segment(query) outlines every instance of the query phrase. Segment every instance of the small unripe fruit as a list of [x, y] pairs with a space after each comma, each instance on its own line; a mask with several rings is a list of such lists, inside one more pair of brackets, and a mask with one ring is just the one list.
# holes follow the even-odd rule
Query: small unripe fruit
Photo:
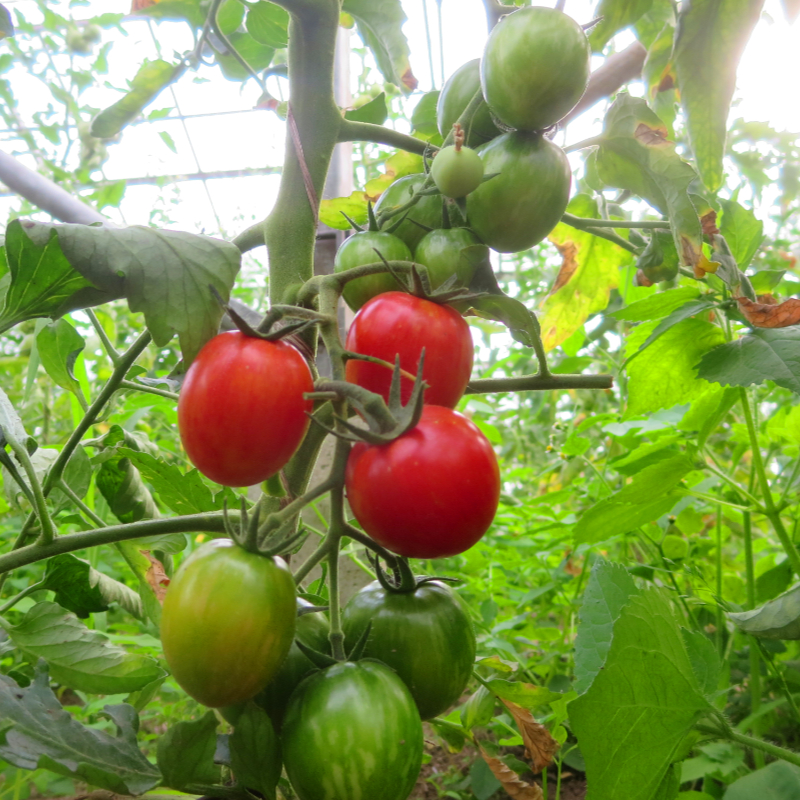
[[446, 147], [439, 151], [433, 161], [431, 168], [431, 175], [438, 189], [443, 195], [454, 198], [461, 198], [473, 191], [482, 183], [484, 170], [483, 164], [478, 154], [472, 149], [455, 145]]

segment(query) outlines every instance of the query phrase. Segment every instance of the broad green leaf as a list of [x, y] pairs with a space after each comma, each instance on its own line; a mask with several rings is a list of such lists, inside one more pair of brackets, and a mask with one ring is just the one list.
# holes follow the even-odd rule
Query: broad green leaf
[[21, 769], [32, 771], [44, 769], [120, 795], [140, 795], [162, 782], [158, 769], [148, 762], [136, 744], [137, 717], [131, 706], [107, 706], [105, 710], [119, 728], [116, 736], [80, 724], [65, 710], [50, 688], [45, 664], [40, 664], [33, 682], [26, 688], [21, 688], [8, 677], [0, 674], [0, 715], [4, 730], [0, 738], [0, 758]]
[[222, 510], [225, 498], [231, 507], [238, 502], [236, 495], [229, 489], [224, 489], [213, 494], [196, 468], [184, 474], [176, 464], [170, 464], [149, 454], [122, 447], [119, 452], [121, 456], [127, 456], [153, 488], [160, 500], [177, 514], [183, 515]]
[[683, 495], [675, 493], [662, 496], [635, 504], [624, 503], [607, 498], [601, 501], [584, 513], [580, 518], [574, 529], [575, 544], [587, 543], [592, 544], [626, 533], [657, 519], [670, 511]]
[[727, 615], [744, 633], [760, 638], [771, 639], [794, 640], [800, 639], [800, 584], [756, 609], [742, 612], [731, 612]]
[[569, 718], [584, 757], [593, 800], [650, 800], [659, 788], [689, 730], [699, 716], [711, 708], [700, 691], [670, 603], [660, 589], [651, 588], [632, 598], [623, 609], [613, 628], [611, 646], [604, 665], [587, 691], [569, 705]]
[[47, 325], [41, 330], [36, 339], [40, 359], [43, 366], [50, 377], [55, 383], [64, 389], [73, 393], [80, 399], [84, 399], [80, 384], [73, 374], [73, 370], [76, 359], [86, 345], [84, 339], [70, 323], [62, 318]]
[[636, 473], [630, 483], [608, 498], [627, 503], [638, 503], [653, 499], [658, 495], [665, 494], [675, 488], [687, 473], [698, 468], [698, 462], [693, 452], [686, 452], [648, 466]]
[[[627, 370], [629, 378], [628, 404], [624, 417], [627, 419], [690, 401], [708, 389], [708, 382], [696, 376], [696, 366], [702, 357], [725, 339], [722, 330], [704, 319], [690, 318], [682, 321], [665, 332], [643, 353], [631, 362]], [[634, 354], [658, 324], [650, 321], [639, 326], [628, 335], [626, 355]]]
[[142, 113], [143, 109], [156, 98], [161, 91], [180, 77], [186, 68], [184, 64], [170, 64], [162, 60], [144, 62], [131, 82], [130, 92], [114, 104], [100, 113], [92, 122], [91, 135], [100, 138], [113, 138], [127, 125]]
[[800, 795], [800, 768], [787, 762], [779, 760], [740, 778], [729, 785], [723, 796], [723, 800], [753, 800], [757, 798], [761, 800], [796, 800]]
[[14, 28], [9, 11], [3, 4], [0, 4], [0, 40], [4, 39], [7, 37], [13, 36], [15, 31]]
[[113, 579], [96, 570], [87, 562], [71, 554], [62, 554], [51, 558], [47, 561], [43, 588], [56, 592], [54, 601], [83, 620], [91, 614], [107, 610], [111, 602], [117, 602], [123, 608], [137, 618], [143, 618], [143, 610], [139, 595], [123, 583]]
[[[535, 314], [526, 307], [521, 301], [501, 293], [485, 295], [470, 301], [472, 312], [480, 317], [501, 322], [507, 326], [512, 336], [515, 340], [528, 347], [532, 347], [540, 338], [540, 326]], [[470, 250], [474, 248], [464, 248]]]
[[756, 328], [749, 334], [733, 342], [722, 344], [703, 355], [698, 365], [698, 375], [703, 379], [730, 386], [748, 386], [769, 380], [800, 395], [800, 325], [776, 329]]
[[237, 30], [244, 20], [245, 8], [240, 0], [223, 0], [217, 12], [217, 21], [221, 30], [224, 35], [229, 36]]
[[359, 107], [345, 112], [345, 118], [352, 121], [371, 123], [380, 125], [384, 123], [388, 116], [388, 111], [385, 93], [381, 92], [378, 96], [363, 105]]
[[436, 111], [440, 92], [437, 90], [425, 93], [415, 107], [411, 117], [412, 129], [417, 133], [426, 137], [434, 137], [438, 135], [438, 129]]
[[399, 88], [405, 93], [409, 93], [417, 87], [417, 80], [412, 73], [408, 57], [410, 50], [402, 26], [407, 20], [400, 0], [345, 0], [341, 9], [355, 19], [358, 31], [364, 42], [372, 51], [378, 66], [385, 79]]
[[682, 287], [674, 289], [670, 289], [650, 296], [612, 313], [611, 316], [619, 320], [630, 321], [647, 321], [664, 318], [677, 309], [689, 302], [698, 298], [700, 293], [695, 287]]
[[17, 223], [9, 224], [9, 241], [15, 237], [8, 254], [14, 256], [11, 285], [0, 320], [0, 330], [29, 318], [49, 316], [54, 318], [76, 308], [84, 308], [125, 297], [132, 312], [142, 312], [156, 345], [164, 347], [177, 331], [184, 361], [188, 365], [202, 346], [217, 333], [223, 311], [208, 287], [212, 284], [226, 303], [241, 262], [241, 252], [230, 243], [200, 235], [141, 227], [118, 228], [33, 222]]
[[668, 131], [663, 123], [642, 99], [623, 93], [618, 95], [605, 117], [604, 129], [598, 149], [591, 157], [589, 165], [603, 185], [632, 191], [668, 217], [676, 249], [682, 263], [694, 266], [699, 262], [702, 252], [703, 235], [698, 212], [690, 196], [690, 186], [697, 176], [693, 168], [677, 154], [674, 143], [666, 139]]
[[604, 664], [611, 645], [613, 627], [623, 608], [638, 591], [634, 580], [623, 566], [598, 559], [592, 568], [580, 609], [574, 657], [576, 679], [574, 685], [575, 691], [582, 695], [589, 688]]
[[745, 270], [758, 250], [764, 237], [763, 232], [763, 223], [757, 219], [752, 211], [743, 207], [733, 200], [720, 200], [723, 211], [720, 232], [725, 239], [740, 270]]
[[351, 230], [351, 226], [344, 214], [351, 218], [358, 226], [368, 223], [367, 197], [363, 191], [355, 191], [348, 197], [324, 199], [320, 202], [320, 222], [332, 228], [339, 230]]
[[130, 654], [121, 648], [111, 645], [104, 635], [87, 628], [75, 615], [67, 612], [58, 603], [40, 602], [29, 610], [19, 625], [5, 628], [10, 638], [29, 660], [36, 661], [41, 658], [47, 661], [54, 680], [72, 688], [94, 694], [112, 694], [135, 691], [164, 674], [157, 662], [149, 658]]
[[679, 424], [680, 431], [696, 432], [698, 446], [702, 447], [708, 438], [725, 418], [739, 398], [738, 390], [731, 388], [725, 388], [712, 384], [708, 389], [694, 400]]
[[650, 10], [654, 0], [601, 0], [594, 12], [594, 18], [600, 17], [601, 21], [591, 30], [589, 38], [593, 52], [601, 52], [609, 40], [619, 31], [635, 23], [639, 18]]
[[723, 157], [725, 152], [728, 116], [735, 86], [738, 63], [753, 30], [760, 17], [763, 0], [693, 0], [682, 5], [679, 15], [673, 59], [682, 104], [686, 114], [689, 139], [700, 176], [709, 191], [716, 192], [723, 183]]
[[[631, 255], [613, 243], [560, 222], [548, 237], [561, 252], [563, 262], [553, 291], [543, 303], [542, 340], [547, 352], [563, 342], [582, 326], [591, 315], [607, 307], [611, 290], [619, 284], [619, 267], [631, 261]], [[587, 195], [581, 194], [572, 199], [567, 209], [569, 213], [586, 218], [597, 218], [599, 213], [596, 201]]]
[[479, 686], [475, 692], [464, 704], [461, 708], [461, 724], [468, 730], [486, 725], [492, 719], [497, 701], [495, 695], [482, 686]]
[[288, 42], [288, 35], [289, 15], [287, 11], [274, 3], [261, 0], [249, 6], [246, 22], [246, 28], [249, 34], [258, 42], [276, 49], [284, 49]]
[[217, 744], [216, 730], [220, 722], [213, 711], [209, 711], [198, 720], [180, 722], [169, 728], [165, 734], [159, 738], [157, 748], [157, 763], [163, 777], [163, 785], [179, 791], [188, 791], [193, 784], [213, 784], [220, 778], [220, 768], [214, 764], [214, 756]]
[[455, 728], [452, 724], [448, 725], [440, 723], [435, 718], [429, 723], [433, 729], [444, 741], [450, 753], [457, 753], [462, 751], [468, 740], [467, 736], [469, 732]]
[[498, 679], [486, 681], [486, 684], [493, 694], [502, 699], [507, 700], [528, 709], [534, 709], [564, 698], [562, 693], [551, 691], [545, 688], [526, 683], [509, 681]]
[[230, 738], [231, 768], [239, 786], [256, 791], [269, 800], [274, 800], [276, 793], [276, 787], [281, 775], [281, 746], [268, 714], [254, 703], [249, 703], [242, 714], [236, 722], [234, 730]]
[[[67, 463], [61, 478], [72, 491], [76, 495], [81, 499], [85, 497], [90, 487], [92, 476], [92, 466], [89, 458], [84, 448], [78, 445], [74, 450]], [[58, 484], [49, 497], [53, 501], [53, 510], [58, 511], [74, 503], [67, 494], [62, 492]]]
[[717, 691], [722, 666], [717, 649], [711, 640], [701, 631], [693, 631], [685, 628], [681, 628], [684, 644], [701, 692], [707, 697]]
[[[272, 61], [275, 52], [274, 48], [258, 41], [248, 32], [237, 32], [227, 38], [231, 45], [252, 70], [257, 73], [267, 68]], [[251, 72], [246, 69], [232, 54], [217, 52], [216, 58], [225, 77], [231, 80], [244, 80], [251, 77]]]

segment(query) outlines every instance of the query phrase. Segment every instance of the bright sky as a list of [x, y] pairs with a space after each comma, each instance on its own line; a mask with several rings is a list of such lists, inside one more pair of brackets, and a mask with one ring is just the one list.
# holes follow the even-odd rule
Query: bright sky
[[[109, 180], [146, 175], [168, 175], [277, 166], [282, 162], [283, 123], [268, 111], [251, 111], [260, 93], [253, 80], [242, 86], [224, 79], [217, 68], [203, 68], [197, 74], [204, 82], [196, 82], [190, 74], [160, 96], [150, 108], [176, 108], [189, 117], [185, 122], [171, 120], [128, 126], [120, 143], [112, 145], [104, 173]], [[120, 223], [147, 224], [153, 209], [164, 209], [176, 227], [215, 234], [221, 228], [230, 237], [269, 210], [277, 190], [278, 176], [262, 176], [177, 183], [164, 186], [128, 186], [121, 210], [106, 210]], [[795, 77], [800, 74], [800, 20], [790, 27], [781, 12], [779, 0], [767, 0], [764, 14], [740, 66], [735, 117], [768, 122], [777, 129], [800, 132], [800, 104], [789, 98]], [[469, 59], [479, 57], [487, 34], [482, 0], [441, 0], [445, 76]], [[441, 64], [436, 0], [402, 0], [409, 20], [405, 27], [412, 51], [411, 60], [422, 91], [441, 86]], [[114, 31], [104, 31], [104, 39], [115, 42], [109, 56], [111, 84], [121, 85], [132, 76], [143, 57], [158, 57], [153, 36], [147, 22], [126, 22], [126, 36]], [[11, 80], [20, 103], [19, 115], [26, 121], [49, 100], [38, 83], [18, 67], [3, 76]], [[191, 47], [192, 39], [184, 23], [151, 23], [166, 59]], [[600, 131], [600, 111], [589, 112], [570, 126], [563, 141], [576, 142]], [[89, 10], [126, 13], [131, 0], [88, 0], [73, 9], [77, 19], [89, 16]], [[101, 108], [111, 104], [120, 96], [102, 84], [85, 92], [85, 101]], [[566, 10], [582, 24], [592, 19], [595, 3], [588, 0], [567, 0]], [[36, 4], [29, 0], [4, 0], [10, 10], [20, 9], [30, 21], [37, 22]], [[427, 5], [435, 77], [430, 73], [424, 16]], [[167, 132], [177, 145], [177, 154], [170, 150], [158, 133]], [[13, 201], [0, 197], [0, 218], [4, 218]], [[630, 42], [630, 33], [621, 33], [616, 44], [621, 48]], [[50, 5], [63, 13], [68, 4], [63, 0], [55, 0]], [[19, 141], [11, 147], [21, 151]], [[22, 158], [31, 167], [33, 159]]]

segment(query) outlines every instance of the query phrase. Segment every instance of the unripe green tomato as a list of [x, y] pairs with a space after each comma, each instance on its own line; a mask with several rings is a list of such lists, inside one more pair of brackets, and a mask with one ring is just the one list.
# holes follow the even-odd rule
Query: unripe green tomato
[[[415, 223], [412, 219], [431, 229], [441, 228], [443, 224], [442, 211], [442, 198], [438, 195], [426, 195], [421, 197], [408, 213], [404, 221], [392, 233], [405, 242], [412, 252], [427, 231]], [[406, 204], [417, 190], [426, 182], [425, 174], [418, 173], [407, 176], [396, 181], [382, 194], [375, 207], [376, 216]], [[390, 226], [396, 223], [400, 216], [392, 218], [384, 227]]]
[[273, 678], [286, 657], [294, 638], [296, 613], [296, 593], [293, 578], [284, 561], [248, 552], [228, 539], [215, 539], [199, 547], [181, 566], [169, 586], [164, 602], [161, 623], [161, 637], [165, 657], [178, 684], [197, 701], [212, 708], [223, 707], [242, 702], [254, 696]]
[[414, 260], [427, 268], [431, 286], [435, 289], [455, 274], [459, 274], [462, 284], [468, 285], [472, 277], [471, 271], [467, 270], [463, 265], [459, 273], [459, 267], [462, 249], [482, 243], [472, 231], [466, 228], [452, 228], [450, 229], [437, 229], [426, 234], [419, 243], [414, 255]]
[[481, 86], [488, 106], [500, 121], [515, 129], [529, 131], [542, 130], [556, 123], [572, 110], [584, 93], [589, 79], [591, 50], [587, 37], [580, 25], [564, 13], [555, 9], [535, 6], [519, 9], [501, 19], [488, 37], [481, 62]]
[[[381, 259], [376, 250], [388, 261], [412, 261], [412, 255], [408, 246], [398, 237], [382, 231], [361, 231], [347, 238], [337, 251], [334, 262], [334, 272], [341, 273], [356, 267], [379, 262]], [[343, 290], [343, 296], [349, 307], [354, 311], [360, 309], [366, 302], [379, 294], [398, 289], [397, 280], [389, 273], [380, 273], [373, 275], [362, 277], [347, 283]]]
[[485, 244], [499, 252], [510, 253], [523, 251], [542, 241], [558, 223], [568, 204], [571, 181], [571, 172], [568, 160], [562, 149], [542, 135], [522, 132], [511, 132], [497, 138], [478, 149], [487, 174], [498, 173], [466, 197], [469, 225]]
[[[437, 123], [440, 134], [445, 138], [450, 132], [453, 125], [459, 118], [480, 87], [480, 59], [474, 59], [461, 66], [446, 82], [440, 93], [437, 106]], [[488, 105], [483, 101], [473, 117], [466, 131], [467, 135], [466, 145], [475, 147], [494, 138], [502, 133], [493, 122]]]
[[678, 561], [683, 559], [689, 554], [689, 543], [683, 537], [673, 534], [667, 534], [662, 541], [662, 551], [665, 558], [674, 561]]
[[447, 197], [458, 198], [464, 197], [473, 191], [481, 184], [484, 172], [483, 165], [479, 155], [472, 149], [465, 147], [458, 148], [452, 145], [442, 149], [436, 154], [431, 167], [431, 175], [437, 188]]

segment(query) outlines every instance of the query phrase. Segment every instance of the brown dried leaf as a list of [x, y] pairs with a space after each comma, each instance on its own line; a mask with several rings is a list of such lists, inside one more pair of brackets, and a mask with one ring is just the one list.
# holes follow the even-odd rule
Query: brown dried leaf
[[755, 327], [768, 328], [782, 328], [800, 323], [800, 299], [792, 298], [776, 305], [767, 303], [754, 302], [744, 297], [737, 298], [740, 311], [749, 323]]
[[709, 236], [719, 234], [719, 230], [716, 224], [717, 213], [713, 210], [710, 210], [700, 217], [703, 233], [703, 234]]
[[765, 293], [767, 294], [756, 295], [756, 302], [763, 304], [770, 305], [778, 305], [778, 300], [771, 293]]
[[551, 764], [556, 753], [560, 746], [551, 735], [545, 726], [536, 721], [531, 711], [512, 702], [501, 698], [501, 700], [513, 716], [521, 734], [526, 750], [526, 756], [531, 760], [534, 773], [540, 772]]
[[150, 552], [145, 550], [140, 552], [149, 560], [150, 564], [145, 576], [148, 584], [152, 589], [159, 603], [163, 604], [167, 589], [171, 579], [167, 575], [161, 562], [156, 559]]
[[636, 273], [634, 280], [634, 285], [642, 287], [650, 287], [654, 285], [654, 283], [648, 279], [643, 270], [639, 269]]
[[640, 122], [634, 133], [635, 138], [642, 144], [648, 147], [658, 147], [666, 145], [675, 146], [667, 139], [668, 131], [666, 126], [653, 127], [642, 122]]
[[536, 784], [529, 784], [521, 780], [515, 772], [499, 759], [491, 756], [480, 746], [480, 752], [483, 758], [508, 795], [514, 800], [544, 800], [542, 789]]
[[567, 241], [562, 244], [553, 242], [558, 250], [562, 257], [562, 265], [554, 283], [549, 292], [548, 296], [552, 295], [569, 282], [579, 265], [577, 259], [578, 249], [576, 244], [571, 241]]
[[415, 91], [418, 85], [418, 81], [411, 70], [410, 65], [403, 74], [401, 78], [402, 84], [410, 90], [408, 91]]

